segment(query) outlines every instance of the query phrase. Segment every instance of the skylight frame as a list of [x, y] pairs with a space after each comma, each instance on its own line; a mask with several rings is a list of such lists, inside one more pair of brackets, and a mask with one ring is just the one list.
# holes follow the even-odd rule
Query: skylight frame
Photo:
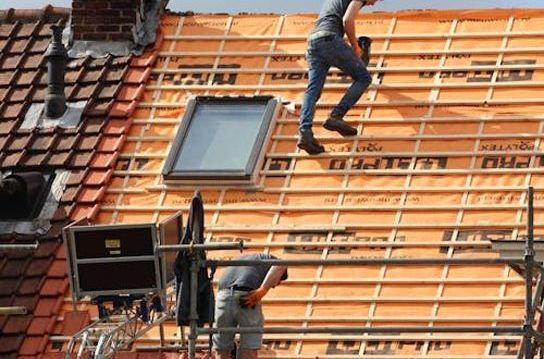
[[[258, 170], [264, 161], [265, 151], [277, 114], [278, 104], [281, 102], [276, 98], [272, 96], [232, 97], [198, 96], [188, 101], [187, 108], [182, 118], [181, 123], [176, 135], [162, 171], [162, 175], [166, 181], [173, 181], [184, 184], [198, 183], [199, 185], [223, 183], [246, 185], [252, 185], [256, 184], [258, 174]], [[263, 114], [263, 118], [248, 160], [246, 164], [245, 170], [183, 170], [175, 168], [176, 161], [181, 154], [182, 147], [188, 136], [191, 123], [194, 119], [197, 108], [200, 104], [214, 104], [212, 103], [223, 104], [227, 103], [252, 104], [257, 104], [261, 103], [266, 105]]]

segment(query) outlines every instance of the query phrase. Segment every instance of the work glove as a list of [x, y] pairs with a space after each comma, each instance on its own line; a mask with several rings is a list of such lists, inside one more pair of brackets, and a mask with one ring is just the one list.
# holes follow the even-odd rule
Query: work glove
[[256, 305], [260, 303], [262, 298], [265, 296], [268, 291], [268, 289], [261, 287], [259, 288], [241, 296], [239, 301], [241, 308], [246, 308], [248, 307], [253, 309]]
[[362, 51], [361, 59], [367, 68], [370, 60], [372, 39], [368, 37], [364, 36], [360, 36], [362, 37], [358, 37], [358, 44]]

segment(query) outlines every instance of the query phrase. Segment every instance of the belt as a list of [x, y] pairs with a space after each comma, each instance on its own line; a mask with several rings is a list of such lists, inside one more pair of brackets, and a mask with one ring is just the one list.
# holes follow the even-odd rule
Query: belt
[[239, 286], [235, 285], [225, 289], [227, 290], [236, 291], [240, 291], [249, 292], [254, 290], [254, 288], [247, 287], [243, 286]]
[[308, 39], [309, 41], [319, 39], [331, 37], [332, 37], [338, 34], [328, 31], [321, 30], [323, 31], [318, 31], [313, 33], [309, 35]]

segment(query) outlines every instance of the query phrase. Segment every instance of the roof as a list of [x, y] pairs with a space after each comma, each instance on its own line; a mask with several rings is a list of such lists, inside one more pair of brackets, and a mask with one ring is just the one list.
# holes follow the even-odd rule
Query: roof
[[14, 10], [0, 11], [0, 168], [2, 172], [12, 170], [66, 170], [69, 175], [49, 231], [42, 235], [21, 235], [9, 232], [0, 235], [2, 243], [40, 242], [35, 252], [14, 252], [0, 253], [0, 306], [25, 306], [30, 314], [23, 316], [0, 316], [0, 357], [35, 357], [48, 349], [48, 335], [55, 333], [70, 334], [84, 326], [90, 319], [88, 313], [69, 310], [63, 314], [63, 320], [59, 322], [57, 314], [64, 305], [65, 296], [69, 294], [64, 251], [60, 235], [62, 227], [71, 221], [85, 217], [92, 219], [98, 212], [98, 203], [112, 174], [118, 151], [125, 140], [133, 112], [156, 56], [152, 50], [146, 52], [140, 57], [109, 57], [95, 59], [88, 57], [69, 60], [67, 64], [65, 93], [69, 103], [84, 101], [85, 105], [79, 124], [73, 128], [52, 127], [48, 128], [33, 127], [23, 128], [23, 122], [32, 105], [43, 103], [46, 90], [46, 62], [44, 55], [51, 38], [50, 24], [67, 21], [69, 10], [50, 7], [40, 10]]
[[[206, 212], [207, 240], [245, 238], [252, 251], [267, 251], [282, 258], [463, 258], [491, 256], [488, 238], [520, 238], [526, 233], [524, 221], [524, 190], [530, 183], [540, 191], [542, 171], [539, 152], [543, 104], [541, 97], [543, 10], [415, 11], [363, 14], [357, 21], [358, 30], [374, 38], [371, 66], [375, 84], [346, 118], [359, 126], [359, 137], [344, 139], [321, 128], [328, 112], [350, 83], [334, 69], [317, 108], [314, 131], [329, 153], [314, 157], [296, 150], [298, 112], [306, 84], [305, 41], [316, 15], [167, 15], [160, 24], [165, 38], [143, 98], [133, 115], [133, 122], [97, 218], [99, 223], [129, 223], [157, 221], [181, 209], [186, 210], [194, 188], [163, 183], [161, 171], [189, 98], [196, 95], [279, 95], [286, 104], [276, 122], [261, 179], [262, 190], [249, 192], [226, 187], [202, 188]], [[520, 325], [523, 320], [523, 281], [505, 266], [368, 266], [290, 268], [290, 280], [271, 291], [264, 301], [265, 316], [269, 325], [308, 326], [359, 326]], [[519, 337], [472, 334], [419, 334], [350, 336], [267, 335], [261, 357], [297, 358], [371, 355], [376, 358], [417, 356], [447, 358], [496, 356], [515, 358]], [[166, 342], [180, 343], [172, 322], [166, 328]], [[159, 345], [158, 335], [151, 333], [135, 346]], [[342, 245], [323, 247], [319, 244], [338, 242]]]

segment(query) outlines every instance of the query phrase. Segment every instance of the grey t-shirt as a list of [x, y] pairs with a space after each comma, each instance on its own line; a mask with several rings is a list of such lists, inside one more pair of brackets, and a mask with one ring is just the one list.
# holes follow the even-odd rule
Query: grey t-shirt
[[[262, 283], [272, 265], [264, 264], [251, 266], [232, 266], [227, 268], [219, 281], [219, 289], [227, 289], [233, 286], [244, 287], [253, 289], [257, 289]], [[277, 257], [262, 253], [253, 254], [245, 255], [235, 258], [237, 260], [252, 260], [273, 259], [277, 259]], [[282, 279], [287, 279], [287, 273], [285, 273]]]
[[365, 1], [361, 0], [326, 0], [322, 8], [313, 30], [312, 29], [312, 33], [319, 31], [331, 32], [343, 36], [345, 32], [343, 24], [343, 18], [346, 12], [349, 5], [352, 1], [360, 1], [364, 4]]

